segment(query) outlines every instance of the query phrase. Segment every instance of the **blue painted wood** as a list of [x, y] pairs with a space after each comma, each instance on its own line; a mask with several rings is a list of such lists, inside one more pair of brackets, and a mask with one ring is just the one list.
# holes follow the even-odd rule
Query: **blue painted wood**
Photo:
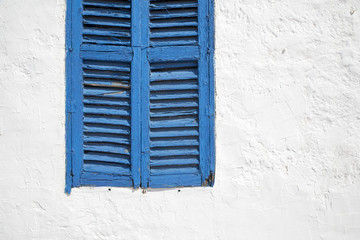
[[100, 173], [84, 172], [81, 179], [81, 185], [84, 186], [104, 186], [125, 187], [131, 187], [133, 184], [133, 180], [132, 182], [131, 176], [125, 175], [120, 175], [110, 174]]
[[206, 180], [210, 174], [209, 163], [210, 159], [209, 152], [209, 119], [208, 115], [209, 107], [209, 78], [208, 49], [208, 31], [201, 31], [201, 29], [208, 29], [208, 1], [200, 1], [198, 10], [199, 14], [199, 38], [200, 50], [199, 69], [198, 67], [199, 75], [199, 109], [200, 143], [200, 167], [202, 175], [202, 181], [204, 185], [207, 185]]
[[66, 40], [65, 44], [66, 56], [66, 116], [65, 122], [66, 126], [66, 173], [65, 177], [66, 181], [65, 184], [65, 192], [70, 195], [71, 191], [73, 178], [72, 161], [72, 109], [71, 107], [72, 99], [72, 42], [72, 0], [67, 0], [66, 19]]
[[142, 145], [141, 150], [141, 187], [146, 188], [148, 187], [150, 168], [150, 158], [149, 154], [150, 150], [149, 141], [149, 131], [150, 133], [149, 122], [150, 117], [149, 110], [149, 84], [150, 68], [148, 58], [148, 51], [147, 47], [149, 46], [149, 0], [143, 0], [141, 7], [142, 17], [141, 21], [142, 21], [141, 47], [142, 56], [141, 60], [142, 78], [141, 94], [142, 98], [141, 105], [141, 122], [142, 126], [141, 141]]
[[215, 165], [214, 119], [214, 78], [213, 61], [214, 47], [213, 0], [161, 1], [154, 0], [136, 1], [130, 1], [113, 2], [97, 0], [68, 1], [67, 23], [72, 22], [67, 28], [67, 159], [66, 192], [70, 193], [71, 187], [83, 185], [104, 186], [163, 187], [213, 185]]
[[131, 68], [131, 135], [131, 169], [134, 189], [140, 186], [141, 177], [140, 179], [141, 167], [140, 163], [141, 155], [141, 126], [140, 122], [141, 114], [141, 83], [142, 79], [141, 70], [141, 64], [139, 64], [141, 61], [141, 49], [136, 46], [141, 46], [141, 20], [140, 1], [131, 1], [132, 15], [131, 41], [133, 52], [133, 58]]
[[162, 175], [154, 176], [150, 179], [149, 186], [149, 187], [154, 188], [165, 188], [180, 187], [201, 186], [202, 183], [201, 178], [201, 174], [178, 174], [176, 175]]
[[210, 142], [209, 144], [210, 154], [209, 169], [210, 167], [209, 186], [213, 186], [215, 182], [215, 124], [215, 90], [214, 67], [214, 62], [215, 40], [215, 35], [214, 12], [214, 4], [215, 6], [214, 0], [209, 0], [209, 34], [208, 32], [209, 40], [209, 45], [208, 49], [209, 59], [209, 120], [210, 118], [209, 127], [209, 131]]
[[[133, 57], [133, 52], [130, 46], [130, 32], [134, 30], [130, 29], [130, 3], [119, 2], [112, 4], [107, 1], [68, 1], [68, 20], [71, 26], [67, 32], [68, 46], [70, 42], [72, 50], [68, 55], [67, 76], [68, 89], [67, 98], [67, 108], [71, 116], [71, 122], [67, 123], [68, 129], [67, 139], [71, 154], [68, 178], [67, 193], [73, 187], [84, 185], [139, 186], [139, 168], [140, 128], [137, 119], [140, 114], [139, 100], [140, 82], [140, 77], [138, 64], [131, 64]], [[135, 144], [135, 148], [131, 150], [131, 144]], [[112, 15], [113, 19], [105, 18]], [[133, 102], [137, 108], [132, 108]], [[134, 170], [138, 168], [138, 175]], [[114, 7], [118, 7], [117, 11]]]
[[210, 61], [209, 50], [210, 46], [209, 1], [189, 0], [185, 2], [179, 1], [160, 1], [150, 0], [150, 47], [148, 52], [150, 65], [150, 84], [149, 88], [150, 96], [150, 168], [149, 187], [190, 186], [211, 185], [213, 181], [211, 171], [211, 154], [210, 150], [211, 136], [210, 115], [211, 111], [210, 94]]
[[[85, 59], [98, 60], [114, 61], [129, 62], [132, 60], [132, 51], [130, 47], [122, 46], [108, 46], [89, 44], [83, 44], [81, 48], [81, 58]], [[93, 53], [96, 52], [96, 54]]]
[[185, 166], [190, 165], [199, 165], [199, 159], [196, 157], [189, 158], [191, 157], [183, 158], [179, 157], [179, 158], [170, 157], [166, 159], [154, 159], [150, 161], [151, 167], [157, 167], [172, 166], [181, 165]]
[[150, 48], [148, 53], [148, 57], [150, 62], [157, 62], [176, 61], [183, 61], [198, 60], [200, 55], [200, 50], [198, 46], [166, 46], [164, 47], [158, 47]]
[[81, 17], [82, 8], [81, 1], [72, 1], [72, 35], [71, 33], [72, 40], [72, 79], [71, 77], [72, 85], [72, 94], [71, 98], [72, 116], [72, 158], [73, 180], [73, 187], [77, 187], [80, 186], [80, 179], [81, 173], [83, 166], [83, 97], [82, 90], [83, 92], [82, 79], [82, 63], [80, 57], [80, 46], [82, 38], [81, 34], [82, 30]]

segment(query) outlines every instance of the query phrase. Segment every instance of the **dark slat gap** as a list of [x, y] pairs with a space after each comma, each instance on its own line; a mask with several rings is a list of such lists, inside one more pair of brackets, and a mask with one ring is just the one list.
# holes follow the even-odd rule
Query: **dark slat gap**
[[150, 149], [156, 151], [154, 150], [160, 151], [165, 150], [163, 151], [174, 150], [199, 150], [199, 146], [167, 146], [165, 147], [153, 147]]
[[162, 62], [152, 63], [150, 66], [150, 70], [151, 68], [152, 72], [168, 72], [172, 71], [191, 70], [197, 71], [197, 69], [198, 65], [196, 61], [186, 61], [182, 62]]
[[185, 103], [189, 102], [193, 102], [198, 104], [198, 98], [184, 98], [182, 99], [178, 99], [162, 100], [150, 100], [150, 103], [155, 103], [153, 104], [160, 103], [158, 104], [163, 103], [181, 103], [185, 102]]
[[175, 155], [173, 156], [155, 156], [151, 158], [154, 161], [170, 160], [172, 159], [176, 160], [178, 159], [195, 158], [199, 159], [199, 155]]
[[152, 113], [158, 113], [170, 111], [175, 111], [173, 112], [184, 110], [182, 111], [191, 110], [196, 110], [199, 108], [197, 107], [171, 107], [173, 108], [167, 107], [169, 108], [163, 108], [159, 109], [155, 108], [154, 110], [154, 108], [150, 108]]

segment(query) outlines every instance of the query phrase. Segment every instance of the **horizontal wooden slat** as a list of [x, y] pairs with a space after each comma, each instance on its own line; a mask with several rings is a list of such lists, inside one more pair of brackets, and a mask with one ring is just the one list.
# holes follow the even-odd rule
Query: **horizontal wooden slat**
[[101, 144], [99, 143], [94, 144], [84, 143], [84, 151], [91, 151], [109, 153], [114, 153], [119, 154], [130, 155], [130, 148], [127, 146], [120, 145], [116, 144], [106, 143]]
[[151, 176], [150, 179], [149, 183], [149, 187], [154, 188], [163, 188], [178, 187], [185, 186], [183, 187], [190, 186], [200, 186], [202, 185], [201, 180], [201, 174], [184, 174], [180, 175], [167, 175]]
[[167, 38], [151, 39], [150, 44], [152, 46], [174, 46], [189, 45], [193, 45], [197, 44], [197, 38], [193, 37], [182, 38], [178, 37], [180, 38]]
[[160, 31], [154, 31], [154, 30], [150, 33], [150, 37], [151, 39], [156, 38], [169, 38], [182, 37], [193, 36], [197, 36], [198, 34], [196, 28], [192, 29], [183, 29], [179, 28], [181, 29], [172, 30], [170, 29], [166, 31], [166, 28], [165, 30], [163, 29]]
[[199, 132], [197, 128], [196, 127], [194, 128], [174, 128], [156, 129], [151, 129], [150, 134], [150, 138], [155, 138], [174, 137], [178, 137], [191, 136], [189, 137], [195, 136], [199, 136]]
[[117, 62], [103, 61], [99, 61], [83, 60], [83, 66], [82, 64], [83, 69], [108, 71], [121, 72], [130, 74], [130, 65], [127, 63]]
[[108, 89], [100, 88], [102, 89], [96, 88], [84, 88], [84, 90], [83, 91], [85, 96], [93, 96], [102, 97], [106, 97], [106, 96], [114, 98], [114, 97], [119, 98], [124, 98], [129, 99], [130, 97], [130, 92], [127, 90], [121, 90], [123, 89], [116, 90]]
[[170, 147], [189, 146], [198, 146], [199, 144], [199, 140], [197, 139], [173, 139], [159, 140], [161, 141], [156, 140], [156, 142], [153, 138], [150, 143], [150, 147]]
[[130, 62], [132, 59], [132, 51], [131, 47], [121, 46], [104, 45], [86, 44], [82, 44], [81, 49], [81, 56], [83, 59], [109, 61], [115, 61]]
[[150, 124], [150, 128], [162, 128], [181, 127], [197, 127], [198, 125], [198, 121], [197, 117], [181, 117], [183, 118], [166, 119], [168, 120], [160, 119], [162, 120], [152, 119], [152, 120]]
[[84, 127], [84, 132], [87, 133], [110, 133], [117, 134], [130, 135], [130, 127], [123, 126], [119, 125], [115, 125], [99, 124], [85, 124]]
[[103, 36], [110, 37], [108, 36], [121, 37], [130, 37], [130, 30], [124, 31], [125, 30], [121, 30], [115, 31], [115, 29], [110, 29], [93, 27], [91, 28], [87, 28], [83, 29], [83, 34], [86, 35], [94, 35]]
[[150, 87], [150, 91], [163, 91], [182, 90], [194, 90], [198, 89], [198, 85], [197, 80], [188, 80], [186, 81], [181, 81], [163, 82], [160, 84], [151, 84]]
[[197, 148], [187, 148], [184, 147], [180, 148], [176, 148], [172, 149], [170, 148], [158, 149], [154, 149], [150, 150], [150, 157], [162, 157], [181, 156], [189, 156], [198, 156], [199, 154], [199, 152]]
[[84, 136], [84, 142], [87, 143], [114, 143], [126, 145], [129, 145], [130, 143], [129, 137], [122, 136], [111, 134], [100, 133], [94, 134], [85, 133]]
[[180, 99], [197, 98], [198, 96], [198, 94], [196, 90], [191, 90], [193, 91], [181, 91], [163, 92], [151, 92], [150, 95], [150, 100], [159, 100], [176, 99]]
[[88, 28], [90, 28], [90, 25], [106, 27], [112, 27], [129, 28], [130, 31], [131, 24], [129, 20], [128, 19], [114, 18], [109, 18], [93, 16], [84, 16], [83, 21], [84, 26]]
[[151, 167], [162, 166], [173, 166], [180, 165], [184, 166], [189, 165], [197, 165], [199, 164], [199, 160], [197, 157], [193, 157], [191, 158], [185, 158], [161, 159], [162, 160], [152, 159], [150, 161], [150, 165]]
[[164, 72], [160, 71], [156, 72], [153, 71], [150, 76], [150, 81], [154, 81], [173, 80], [184, 80], [197, 79], [198, 75], [197, 70], [195, 69], [187, 69], [189, 70], [184, 70], [172, 71]]
[[151, 168], [150, 173], [150, 175], [176, 175], [193, 174], [197, 174], [200, 172], [198, 168], [196, 167], [189, 167], [183, 166], [180, 166], [176, 167], [163, 167], [157, 168], [159, 167], [153, 168]]
[[185, 1], [167, 1], [161, 2], [151, 1], [150, 8], [151, 9], [166, 9], [183, 8], [194, 8], [198, 6], [197, 1], [193, 1], [189, 2]]
[[149, 24], [151, 29], [152, 28], [162, 28], [179, 27], [197, 27], [198, 25], [197, 19], [195, 18], [187, 18], [183, 19], [179, 18], [181, 19], [169, 19], [157, 21], [151, 21]]
[[103, 97], [91, 97], [87, 96], [83, 101], [84, 104], [104, 105], [113, 106], [119, 106], [130, 107], [130, 100], [128, 99], [121, 99], [113, 98], [107, 97], [109, 98]]
[[97, 8], [85, 8], [83, 12], [83, 16], [99, 16], [104, 17], [121, 18], [130, 19], [131, 15], [131, 14], [125, 11], [105, 9]]
[[124, 176], [112, 174], [95, 173], [87, 172], [83, 172], [81, 175], [80, 181], [81, 185], [86, 186], [106, 186], [127, 187], [131, 187], [134, 185], [130, 176]]
[[124, 74], [108, 73], [104, 72], [105, 73], [98, 73], [86, 72], [86, 70], [83, 74], [83, 77], [86, 78], [103, 79], [115, 80], [124, 81], [129, 81], [130, 79], [130, 77], [129, 76]]
[[148, 53], [148, 58], [150, 62], [157, 62], [176, 61], [181, 61], [198, 60], [200, 55], [199, 47], [197, 46], [174, 46], [168, 47], [167, 46], [163, 47], [149, 48]]
[[177, 109], [163, 109], [160, 111], [152, 111], [150, 112], [150, 116], [151, 118], [160, 117], [171, 117], [190, 116], [195, 116], [198, 114], [198, 110], [196, 108], [190, 109], [184, 109], [181, 108]]
[[130, 165], [130, 157], [125, 155], [113, 154], [97, 152], [85, 152], [84, 155], [84, 161], [96, 161], [113, 163], [117, 163], [121, 164]]
[[161, 19], [180, 18], [184, 18], [197, 17], [198, 13], [196, 8], [189, 8], [185, 9], [175, 9], [169, 10], [165, 9], [163, 10], [159, 10], [151, 9], [150, 14], [150, 20], [155, 19]]
[[115, 1], [97, 0], [84, 0], [83, 3], [84, 6], [91, 6], [104, 7], [119, 8], [130, 9], [130, 1]]
[[[107, 44], [120, 45], [130, 45], [130, 38], [118, 38], [114, 37], [110, 38], [108, 37], [94, 36], [90, 36], [84, 35], [83, 38], [83, 43], [88, 44], [96, 44], [103, 45], [103, 46]], [[113, 53], [108, 59], [112, 60], [116, 60]], [[102, 60], [102, 59], [106, 59], [108, 58], [104, 58], [103, 55], [102, 55], [97, 58], [97, 59]], [[126, 59], [128, 58], [123, 58]]]
[[126, 107], [111, 106], [93, 105], [85, 105], [83, 109], [83, 112], [86, 114], [93, 114], [106, 115], [121, 116], [130, 117], [130, 109]]
[[119, 89], [126, 89], [124, 90], [130, 89], [129, 83], [124, 83], [124, 81], [118, 82], [120, 81], [114, 81], [111, 79], [102, 79], [94, 78], [96, 79], [89, 78], [85, 78], [84, 81], [84, 86], [97, 87], [107, 87]]
[[84, 123], [97, 124], [103, 124], [118, 125], [128, 127], [130, 127], [130, 121], [129, 119], [119, 118], [113, 118], [101, 116], [85, 115], [84, 119]]
[[191, 99], [185, 99], [182, 101], [174, 101], [168, 100], [158, 101], [154, 102], [154, 101], [150, 103], [150, 109], [157, 109], [176, 108], [185, 108], [194, 107], [198, 107], [198, 103], [197, 100]]
[[91, 161], [87, 162], [87, 160], [84, 164], [83, 169], [86, 172], [102, 173], [107, 174], [128, 175], [129, 177], [130, 173], [130, 169], [129, 166], [124, 167], [124, 165], [112, 164], [105, 163], [99, 162], [95, 163], [91, 163]]

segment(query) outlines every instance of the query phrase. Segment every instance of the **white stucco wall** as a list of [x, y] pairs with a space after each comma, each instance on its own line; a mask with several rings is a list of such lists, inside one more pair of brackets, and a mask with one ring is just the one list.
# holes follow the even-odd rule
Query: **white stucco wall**
[[115, 188], [88, 188], [74, 189], [70, 196], [64, 194], [65, 160], [65, 64], [64, 60], [65, 24], [65, 0], [0, 0], [0, 239], [179, 239], [310, 240], [360, 240], [360, 0], [216, 0], [216, 7], [216, 152], [216, 180], [214, 188], [190, 188], [149, 191], [145, 194], [138, 190]]

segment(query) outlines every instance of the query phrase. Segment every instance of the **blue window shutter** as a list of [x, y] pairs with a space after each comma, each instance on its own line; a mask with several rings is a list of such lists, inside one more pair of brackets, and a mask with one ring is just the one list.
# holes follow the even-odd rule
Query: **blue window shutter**
[[138, 187], [140, 183], [140, 126], [138, 122], [140, 115], [139, 97], [140, 93], [140, 69], [138, 55], [132, 48], [131, 44], [136, 42], [140, 36], [138, 32], [139, 24], [134, 22], [138, 18], [132, 10], [131, 0], [116, 1], [104, 0], [84, 0], [82, 1], [70, 1], [72, 10], [71, 21], [71, 48], [67, 56], [71, 59], [71, 76], [71, 85], [70, 89], [71, 103], [67, 109], [71, 108], [71, 133], [71, 173], [73, 187], [86, 185], [101, 186], [131, 186]]
[[211, 46], [209, 40], [209, 21], [210, 5], [208, 1], [196, 0], [181, 0], [177, 1], [155, 0], [149, 0], [149, 5], [144, 7], [143, 13], [148, 13], [148, 16], [143, 16], [143, 30], [149, 29], [145, 44], [149, 46], [147, 53], [147, 60], [144, 64], [142, 81], [149, 83], [142, 86], [142, 112], [143, 116], [142, 127], [142, 186], [156, 188], [168, 187], [213, 185], [214, 159], [211, 153], [212, 144], [211, 121], [210, 115], [211, 111], [210, 84], [210, 62]]
[[71, 187], [90, 185], [95, 186], [162, 187], [213, 185], [214, 180], [214, 116], [213, 45], [213, 1], [181, 0], [176, 1], [160, 0], [131, 1], [127, 0], [84, 0], [80, 1], [68, 0], [66, 50], [67, 48], [67, 123], [67, 182], [66, 191], [70, 193]]

